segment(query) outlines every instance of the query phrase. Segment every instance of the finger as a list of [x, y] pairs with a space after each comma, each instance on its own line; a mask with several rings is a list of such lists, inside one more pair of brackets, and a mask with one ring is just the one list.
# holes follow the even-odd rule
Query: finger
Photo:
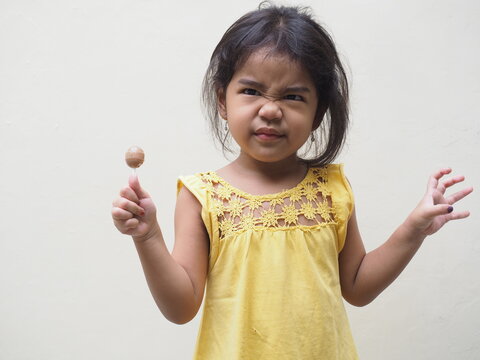
[[120, 190], [120, 196], [128, 199], [129, 200], [138, 204], [139, 202], [138, 196], [137, 195], [133, 189], [128, 186], [125, 187]]
[[135, 215], [140, 216], [144, 216], [145, 214], [145, 210], [137, 204], [125, 198], [121, 197], [116, 199], [115, 199], [113, 203], [113, 207], [116, 207], [125, 210], [134, 214]]
[[452, 169], [449, 167], [445, 167], [447, 168], [442, 168], [437, 171], [432, 175], [438, 180], [445, 175], [451, 173]]
[[440, 178], [447, 174], [448, 174], [452, 171], [451, 168], [442, 168], [431, 175], [428, 182], [428, 186], [427, 187], [429, 191], [432, 191], [437, 188], [438, 184]]
[[133, 218], [134, 215], [130, 212], [121, 208], [115, 207], [112, 210], [112, 217], [113, 219], [118, 221], [127, 220]]
[[132, 218], [125, 222], [115, 222], [115, 225], [119, 231], [123, 234], [128, 235], [132, 235], [135, 231], [137, 228], [139, 224], [138, 220], [134, 218]]
[[150, 197], [148, 193], [142, 188], [139, 182], [138, 176], [131, 174], [129, 178], [129, 186], [131, 187], [138, 197], [138, 199], [141, 199]]
[[439, 183], [437, 187], [437, 189], [440, 195], [443, 196], [445, 193], [447, 188], [446, 187], [444, 184], [445, 183]]
[[462, 199], [468, 195], [473, 191], [473, 187], [469, 187], [469, 188], [464, 189], [455, 193], [451, 195], [446, 198], [447, 203], [451, 204], [451, 205], [457, 202]]
[[462, 211], [460, 212], [454, 212], [450, 214], [449, 215], [449, 220], [454, 220], [463, 219], [469, 216], [470, 214], [470, 212], [468, 211]]
[[465, 180], [465, 178], [463, 175], [460, 175], [456, 176], [443, 182], [443, 186], [446, 188], [448, 188], [452, 186]]
[[139, 220], [135, 218], [133, 218], [128, 220], [127, 220], [124, 225], [125, 228], [131, 230], [136, 228], [139, 224]]
[[432, 218], [439, 216], [450, 214], [452, 213], [454, 208], [449, 204], [439, 204], [429, 208], [426, 212], [426, 216]]

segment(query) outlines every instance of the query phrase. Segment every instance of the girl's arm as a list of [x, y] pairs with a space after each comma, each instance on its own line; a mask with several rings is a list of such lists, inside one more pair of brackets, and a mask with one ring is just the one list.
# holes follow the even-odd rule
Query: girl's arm
[[397, 229], [384, 244], [367, 254], [360, 235], [354, 210], [348, 225], [346, 243], [339, 256], [340, 279], [343, 297], [352, 305], [363, 306], [374, 300], [384, 289], [390, 285], [403, 270], [418, 250], [426, 236], [436, 233], [447, 221], [464, 218], [470, 215], [468, 211], [454, 212], [452, 205], [472, 192], [474, 188], [467, 188], [445, 198], [445, 190], [451, 186], [464, 180], [463, 176], [455, 177], [442, 183], [440, 179], [445, 175], [451, 172], [451, 169], [442, 169], [431, 176], [428, 184], [427, 191], [423, 199], [405, 221]]
[[149, 195], [141, 188], [137, 177], [132, 176], [129, 181], [129, 185], [122, 190], [119, 197], [114, 201], [112, 215], [115, 224], [121, 232], [132, 236], [141, 261], [148, 285], [157, 305], [165, 317], [174, 323], [181, 324], [188, 322], [195, 316], [202, 302], [207, 274], [209, 243], [208, 235], [200, 215], [201, 206], [195, 197], [183, 187], [178, 195], [175, 216], [175, 244], [171, 255], [166, 246], [160, 228], [156, 219], [156, 209]]

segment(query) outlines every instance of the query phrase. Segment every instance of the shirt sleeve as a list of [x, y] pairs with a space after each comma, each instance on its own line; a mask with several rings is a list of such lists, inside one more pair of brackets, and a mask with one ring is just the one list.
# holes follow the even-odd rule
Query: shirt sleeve
[[216, 258], [217, 254], [218, 232], [218, 219], [212, 212], [212, 200], [207, 190], [206, 184], [203, 182], [200, 174], [195, 174], [197, 175], [181, 176], [177, 179], [177, 196], [182, 187], [184, 187], [194, 195], [201, 205], [201, 216], [210, 240], [210, 252], [209, 256], [210, 260], [210, 264], [212, 264]]
[[332, 190], [333, 202], [337, 219], [337, 247], [339, 253], [342, 250], [346, 240], [348, 224], [354, 209], [354, 199], [353, 192], [349, 183], [345, 176], [343, 163], [336, 165], [330, 165], [329, 170], [329, 180]]

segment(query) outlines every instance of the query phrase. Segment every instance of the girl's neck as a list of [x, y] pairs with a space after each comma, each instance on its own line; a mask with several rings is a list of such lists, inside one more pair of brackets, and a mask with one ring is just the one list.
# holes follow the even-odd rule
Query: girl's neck
[[[278, 162], [262, 162], [240, 153], [238, 158], [228, 165], [216, 172], [223, 177], [233, 185], [244, 190], [248, 188], [257, 193], [264, 193], [275, 192], [277, 187], [280, 189], [290, 188], [298, 184], [305, 177], [308, 170], [307, 165], [299, 160], [296, 155]], [[254, 184], [262, 184], [259, 188]]]

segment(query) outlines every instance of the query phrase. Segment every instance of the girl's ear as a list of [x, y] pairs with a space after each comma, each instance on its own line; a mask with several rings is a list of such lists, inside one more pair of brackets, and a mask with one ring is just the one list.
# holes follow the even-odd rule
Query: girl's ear
[[217, 99], [218, 107], [218, 111], [221, 117], [225, 120], [227, 120], [226, 102], [226, 98], [224, 89], [219, 89], [217, 92]]

